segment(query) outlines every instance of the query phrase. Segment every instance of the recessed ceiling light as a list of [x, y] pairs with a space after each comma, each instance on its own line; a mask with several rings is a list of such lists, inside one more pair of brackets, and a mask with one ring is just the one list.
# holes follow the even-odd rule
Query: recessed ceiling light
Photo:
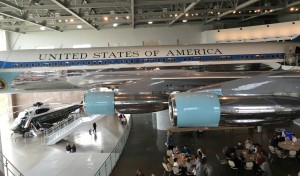
[[107, 21], [108, 19], [108, 17], [104, 17], [104, 21]]
[[67, 18], [66, 20], [65, 18], [65, 22], [68, 22]]
[[184, 15], [187, 17], [190, 15], [187, 13]]
[[126, 19], [129, 19], [131, 17], [127, 16], [126, 15]]
[[115, 23], [114, 22], [113, 27], [117, 27], [118, 25], [119, 24]]
[[118, 20], [118, 17], [115, 17], [116, 20]]
[[62, 22], [62, 20], [57, 20], [60, 22]]
[[70, 19], [70, 22], [74, 22], [74, 19]]
[[45, 30], [46, 29], [45, 26], [41, 26], [40, 29], [41, 30]]
[[177, 17], [177, 14], [173, 15], [176, 17]]
[[188, 21], [186, 20], [182, 20], [183, 23], [184, 21], [184, 23]]
[[80, 29], [82, 28], [82, 25], [77, 25], [77, 28]]
[[151, 21], [149, 21], [148, 24], [153, 24], [153, 22]]

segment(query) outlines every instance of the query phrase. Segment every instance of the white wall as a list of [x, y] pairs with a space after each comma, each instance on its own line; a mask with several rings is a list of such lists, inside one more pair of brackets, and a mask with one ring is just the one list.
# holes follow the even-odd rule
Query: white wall
[[[60, 32], [53, 31], [29, 33], [23, 34], [9, 33], [9, 43], [10, 49], [16, 50], [19, 49], [35, 49], [36, 47], [47, 46], [53, 46], [56, 48], [71, 48], [75, 44], [91, 44], [92, 47], [103, 47], [119, 45], [120, 46], [139, 46], [143, 45], [143, 40], [146, 43], [157, 43], [158, 40], [161, 45], [192, 44], [200, 43], [201, 39], [201, 30], [200, 25], [191, 25], [187, 24], [187, 25], [174, 26], [170, 27], [158, 27], [138, 28], [134, 29], [130, 28], [118, 29], [105, 29], [97, 31], [95, 30], [79, 30]], [[15, 44], [12, 48], [12, 46], [15, 42]]]
[[242, 43], [243, 42], [259, 41], [282, 40], [287, 39], [295, 37], [300, 34], [300, 21], [294, 21], [294, 24], [291, 22], [278, 23], [274, 24], [269, 24], [268, 28], [267, 25], [262, 25], [247, 27], [227, 29], [225, 29], [215, 30], [206, 31], [202, 32], [201, 43], [212, 43], [235, 42], [239, 42], [240, 39]]

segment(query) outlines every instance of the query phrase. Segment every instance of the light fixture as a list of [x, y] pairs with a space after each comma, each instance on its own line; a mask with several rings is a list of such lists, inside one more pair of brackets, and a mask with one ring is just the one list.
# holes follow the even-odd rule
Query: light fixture
[[82, 25], [77, 25], [77, 28], [80, 29], [82, 28]]
[[187, 22], [186, 18], [185, 20], [182, 20], [182, 22], [186, 23]]
[[290, 11], [294, 11], [294, 7], [292, 7], [291, 6]]
[[177, 17], [177, 14], [173, 15], [176, 17]]
[[40, 29], [41, 30], [45, 30], [46, 29], [45, 26], [41, 26]]
[[114, 18], [117, 20], [120, 18], [116, 17]]
[[187, 13], [184, 15], [187, 17], [190, 15]]
[[113, 26], [113, 27], [117, 27], [118, 25], [118, 23], [114, 23]]
[[108, 17], [105, 17], [103, 18], [105, 22], [106, 21], [108, 20]]
[[149, 21], [148, 24], [153, 24], [153, 22], [151, 21]]
[[57, 20], [60, 22], [62, 22], [62, 20]]
[[131, 17], [127, 16], [126, 15], [126, 19], [129, 19]]
[[66, 20], [65, 18], [65, 22], [68, 22], [67, 18]]
[[70, 19], [70, 22], [74, 22], [74, 19]]

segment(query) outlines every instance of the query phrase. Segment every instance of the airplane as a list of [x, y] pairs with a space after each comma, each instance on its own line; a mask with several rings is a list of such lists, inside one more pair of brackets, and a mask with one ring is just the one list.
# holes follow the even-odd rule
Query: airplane
[[34, 130], [42, 128], [48, 128], [52, 126], [52, 124], [60, 121], [64, 119], [68, 118], [69, 114], [74, 111], [82, 107], [84, 105], [80, 104], [76, 104], [61, 106], [56, 108], [52, 108], [48, 105], [50, 104], [45, 104], [41, 102], [35, 102], [32, 107], [27, 108], [19, 113], [17, 118], [14, 121], [12, 125], [11, 130], [14, 133], [19, 133], [24, 135], [26, 133], [31, 131], [29, 130]]
[[[282, 63], [287, 62], [298, 63], [299, 43], [283, 42], [265, 42], [261, 43], [211, 44], [177, 46], [150, 46], [106, 48], [64, 49], [40, 50], [21, 50], [0, 52], [0, 93], [15, 93], [49, 91], [88, 90], [85, 96], [85, 108], [91, 113], [107, 114], [112, 112], [116, 109], [120, 112], [140, 113], [158, 111], [173, 107], [172, 103], [167, 102], [169, 95], [173, 92], [184, 92], [196, 88], [238, 79], [254, 77], [268, 71], [283, 68]], [[110, 88], [113, 92], [99, 92], [103, 87]], [[93, 107], [100, 104], [105, 108], [98, 107], [98, 111], [93, 112]], [[198, 125], [207, 125], [200, 123], [194, 123]], [[180, 126], [177, 121], [175, 125]]]

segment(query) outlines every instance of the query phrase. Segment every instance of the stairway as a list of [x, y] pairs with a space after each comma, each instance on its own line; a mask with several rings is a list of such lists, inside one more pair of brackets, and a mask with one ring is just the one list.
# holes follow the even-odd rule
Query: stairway
[[45, 130], [44, 143], [48, 145], [53, 145], [62, 139], [66, 137], [77, 130], [77, 129], [82, 127], [86, 125], [86, 124], [90, 124], [97, 121], [103, 117], [105, 116], [103, 115], [94, 115], [90, 116], [86, 116], [80, 117], [76, 116], [72, 118], [69, 118], [62, 122], [58, 124], [46, 131]]

